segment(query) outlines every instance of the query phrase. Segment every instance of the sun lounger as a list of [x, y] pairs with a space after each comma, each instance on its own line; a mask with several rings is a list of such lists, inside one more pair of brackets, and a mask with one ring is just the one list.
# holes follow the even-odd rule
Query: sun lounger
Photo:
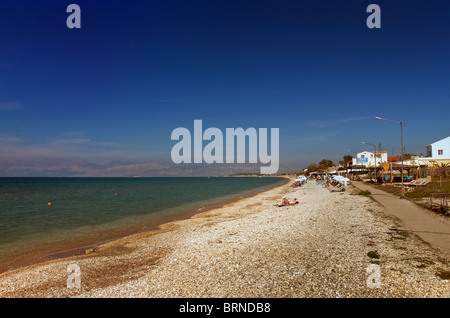
[[428, 185], [430, 182], [430, 180], [425, 180], [419, 184], [416, 185], [421, 187], [424, 186], [422, 187], [428, 186]]
[[327, 189], [331, 192], [342, 192], [346, 191], [346, 187], [343, 184], [339, 183], [338, 185], [334, 186], [327, 187], [329, 188]]
[[419, 181], [415, 180], [413, 181], [417, 181], [413, 183], [412, 181], [409, 185], [408, 183], [408, 185], [417, 187], [426, 186], [430, 183], [430, 180], [421, 180]]
[[[418, 181], [416, 180], [411, 181], [406, 183], [405, 181], [403, 184], [404, 186], [409, 187], [407, 186], [412, 186], [412, 187], [416, 186], [416, 185]], [[400, 187], [403, 185], [399, 184], [394, 184], [394, 187]]]

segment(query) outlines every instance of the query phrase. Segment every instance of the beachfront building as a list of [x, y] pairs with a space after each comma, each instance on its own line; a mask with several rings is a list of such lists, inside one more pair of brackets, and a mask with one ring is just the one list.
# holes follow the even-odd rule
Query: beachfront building
[[422, 159], [429, 161], [434, 165], [449, 164], [450, 164], [450, 136], [445, 138], [426, 146], [427, 152], [427, 157]]
[[378, 166], [381, 164], [388, 162], [388, 152], [386, 151], [378, 151], [374, 152], [368, 151], [362, 151], [364, 152], [357, 153], [357, 157], [352, 159], [352, 165], [355, 166], [373, 167]]

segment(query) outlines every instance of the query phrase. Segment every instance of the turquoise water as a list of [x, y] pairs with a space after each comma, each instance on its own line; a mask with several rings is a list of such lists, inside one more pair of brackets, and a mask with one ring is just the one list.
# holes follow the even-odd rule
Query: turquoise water
[[[165, 217], [181, 214], [187, 210], [198, 211], [212, 203], [237, 198], [256, 190], [272, 187], [282, 183], [282, 178], [226, 177], [213, 177], [209, 178], [0, 178], [0, 260], [4, 251], [16, 251], [28, 246], [38, 245], [44, 242], [48, 245], [59, 240], [77, 240], [95, 234], [101, 237], [100, 232], [114, 232], [123, 227], [157, 223]], [[50, 200], [52, 205], [47, 205]]]

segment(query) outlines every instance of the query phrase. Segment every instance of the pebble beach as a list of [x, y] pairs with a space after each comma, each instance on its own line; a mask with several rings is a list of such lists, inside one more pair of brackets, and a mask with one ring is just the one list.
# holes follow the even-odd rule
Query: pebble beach
[[[313, 181], [309, 181], [300, 188], [292, 188], [290, 183], [215, 209], [200, 213], [188, 219], [163, 224], [156, 230], [129, 236], [88, 250], [85, 255], [53, 260], [0, 274], [0, 297], [93, 297], [200, 298], [318, 298], [366, 298], [419, 297], [448, 298], [450, 294], [450, 264], [448, 255], [429, 245], [403, 227], [400, 221], [383, 213], [385, 208], [369, 197], [358, 194], [359, 190], [350, 185], [346, 192], [332, 192]], [[296, 198], [300, 203], [293, 206], [275, 207], [284, 196], [290, 200]], [[78, 286], [69, 286], [73, 265], [78, 269]]]

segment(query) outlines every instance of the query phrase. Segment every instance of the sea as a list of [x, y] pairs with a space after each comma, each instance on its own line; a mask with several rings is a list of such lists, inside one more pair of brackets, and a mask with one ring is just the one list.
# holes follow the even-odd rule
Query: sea
[[161, 224], [178, 219], [187, 218], [196, 214], [283, 184], [287, 180], [279, 177], [196, 177], [142, 178], [15, 178], [0, 178], [0, 273], [20, 267], [57, 258], [82, 254], [88, 249], [127, 235], [156, 229]]

